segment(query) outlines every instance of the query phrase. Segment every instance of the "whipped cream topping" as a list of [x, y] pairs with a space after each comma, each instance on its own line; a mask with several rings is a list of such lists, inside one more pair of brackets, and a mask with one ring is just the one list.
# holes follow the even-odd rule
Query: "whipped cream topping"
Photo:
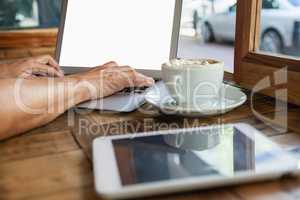
[[206, 59], [173, 59], [168, 62], [164, 64], [167, 66], [172, 67], [177, 67], [191, 65], [202, 65], [204, 66], [217, 63], [217, 61], [210, 60]]

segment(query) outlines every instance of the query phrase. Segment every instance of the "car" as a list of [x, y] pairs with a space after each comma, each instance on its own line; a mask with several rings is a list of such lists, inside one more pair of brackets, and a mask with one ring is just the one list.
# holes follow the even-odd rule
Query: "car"
[[210, 15], [216, 13], [220, 13], [225, 11], [231, 6], [236, 3], [236, 0], [193, 0], [192, 3], [189, 4], [189, 9], [192, 10], [190, 15], [191, 15], [193, 20], [194, 28], [197, 29], [197, 27], [198, 23], [208, 15]]
[[222, 12], [226, 10], [229, 6], [229, 5], [233, 5], [236, 1], [237, 0], [184, 0], [183, 3], [182, 15], [181, 22], [182, 27], [186, 27], [189, 28], [193, 27], [196, 31], [198, 22], [202, 20], [205, 16], [209, 15], [215, 12]]
[[[300, 9], [294, 6], [287, 0], [263, 0], [262, 11], [261, 36], [261, 40], [260, 45], [261, 50], [266, 51], [273, 53], [283, 53], [283, 49], [289, 49], [295, 47], [299, 50], [300, 44]], [[201, 34], [202, 39], [206, 42], [220, 41], [222, 40], [231, 41], [235, 40], [236, 5], [234, 4], [227, 9], [227, 11], [210, 15], [202, 21], [201, 20], [201, 25], [198, 25], [197, 30], [198, 34]]]

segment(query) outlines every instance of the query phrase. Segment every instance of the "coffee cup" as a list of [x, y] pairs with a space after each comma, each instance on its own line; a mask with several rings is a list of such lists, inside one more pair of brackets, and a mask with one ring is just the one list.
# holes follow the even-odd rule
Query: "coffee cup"
[[178, 106], [190, 108], [199, 108], [203, 104], [209, 101], [213, 98], [219, 98], [224, 76], [224, 62], [211, 59], [174, 59], [162, 65], [162, 78], [166, 85], [168, 89], [170, 94], [175, 101]]

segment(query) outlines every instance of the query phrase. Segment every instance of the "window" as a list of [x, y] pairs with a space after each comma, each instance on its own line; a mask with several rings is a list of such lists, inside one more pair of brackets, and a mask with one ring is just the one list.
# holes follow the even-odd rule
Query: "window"
[[56, 41], [57, 27], [59, 23], [60, 15], [60, 8], [61, 0], [0, 0], [0, 60], [6, 60], [15, 59], [46, 54], [54, 55]]
[[[260, 88], [259, 92], [285, 100], [300, 105], [300, 89], [298, 86], [300, 78], [299, 39], [300, 34], [299, 27], [300, 11], [288, 0], [239, 0], [237, 10], [237, 27], [235, 57], [235, 80], [242, 86], [249, 89], [257, 88], [258, 84], [263, 83], [259, 81], [264, 80], [265, 86]], [[285, 87], [288, 91], [287, 97], [278, 95], [277, 90]], [[278, 36], [279, 31], [273, 27], [277, 27], [284, 30], [283, 34]], [[280, 75], [282, 79], [278, 81], [278, 72], [285, 72], [285, 74]], [[272, 21], [273, 26], [267, 28], [267, 24]], [[275, 26], [276, 23], [281, 25]]]
[[57, 27], [59, 23], [60, 13], [60, 4], [61, 0], [0, 0], [0, 30], [14, 29], [37, 28], [42, 28]]
[[300, 56], [300, 9], [296, 7], [287, 0], [262, 0], [262, 9], [260, 15], [261, 20], [260, 29], [260, 50], [263, 52], [270, 53], [274, 55], [278, 54], [282, 54], [292, 56]]
[[234, 49], [235, 33], [236, 11], [236, 0], [184, 0], [183, 2], [182, 19], [180, 35], [178, 57], [183, 58], [212, 58], [224, 61], [225, 63], [225, 70], [228, 72], [233, 73], [234, 61]]

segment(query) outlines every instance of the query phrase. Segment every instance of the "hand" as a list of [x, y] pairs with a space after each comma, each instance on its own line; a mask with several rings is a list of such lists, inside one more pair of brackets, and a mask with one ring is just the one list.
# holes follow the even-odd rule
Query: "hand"
[[[120, 66], [115, 62], [110, 62], [100, 66], [96, 67], [89, 71], [84, 73], [72, 75], [72, 77], [76, 77], [83, 85], [82, 86], [86, 88], [84, 89], [90, 93], [88, 99], [96, 99], [105, 97], [111, 95], [124, 89], [128, 87], [137, 87], [150, 86], [154, 84], [154, 80], [151, 78], [141, 74], [137, 72], [132, 68], [128, 66]], [[85, 82], [88, 86], [84, 84]]]
[[25, 59], [4, 65], [0, 73], [0, 78], [15, 78], [19, 77], [24, 78], [29, 78], [38, 76], [53, 77], [63, 77], [64, 75], [63, 71], [60, 68], [57, 62], [50, 56], [45, 55], [47, 56], [32, 57], [34, 58]]

